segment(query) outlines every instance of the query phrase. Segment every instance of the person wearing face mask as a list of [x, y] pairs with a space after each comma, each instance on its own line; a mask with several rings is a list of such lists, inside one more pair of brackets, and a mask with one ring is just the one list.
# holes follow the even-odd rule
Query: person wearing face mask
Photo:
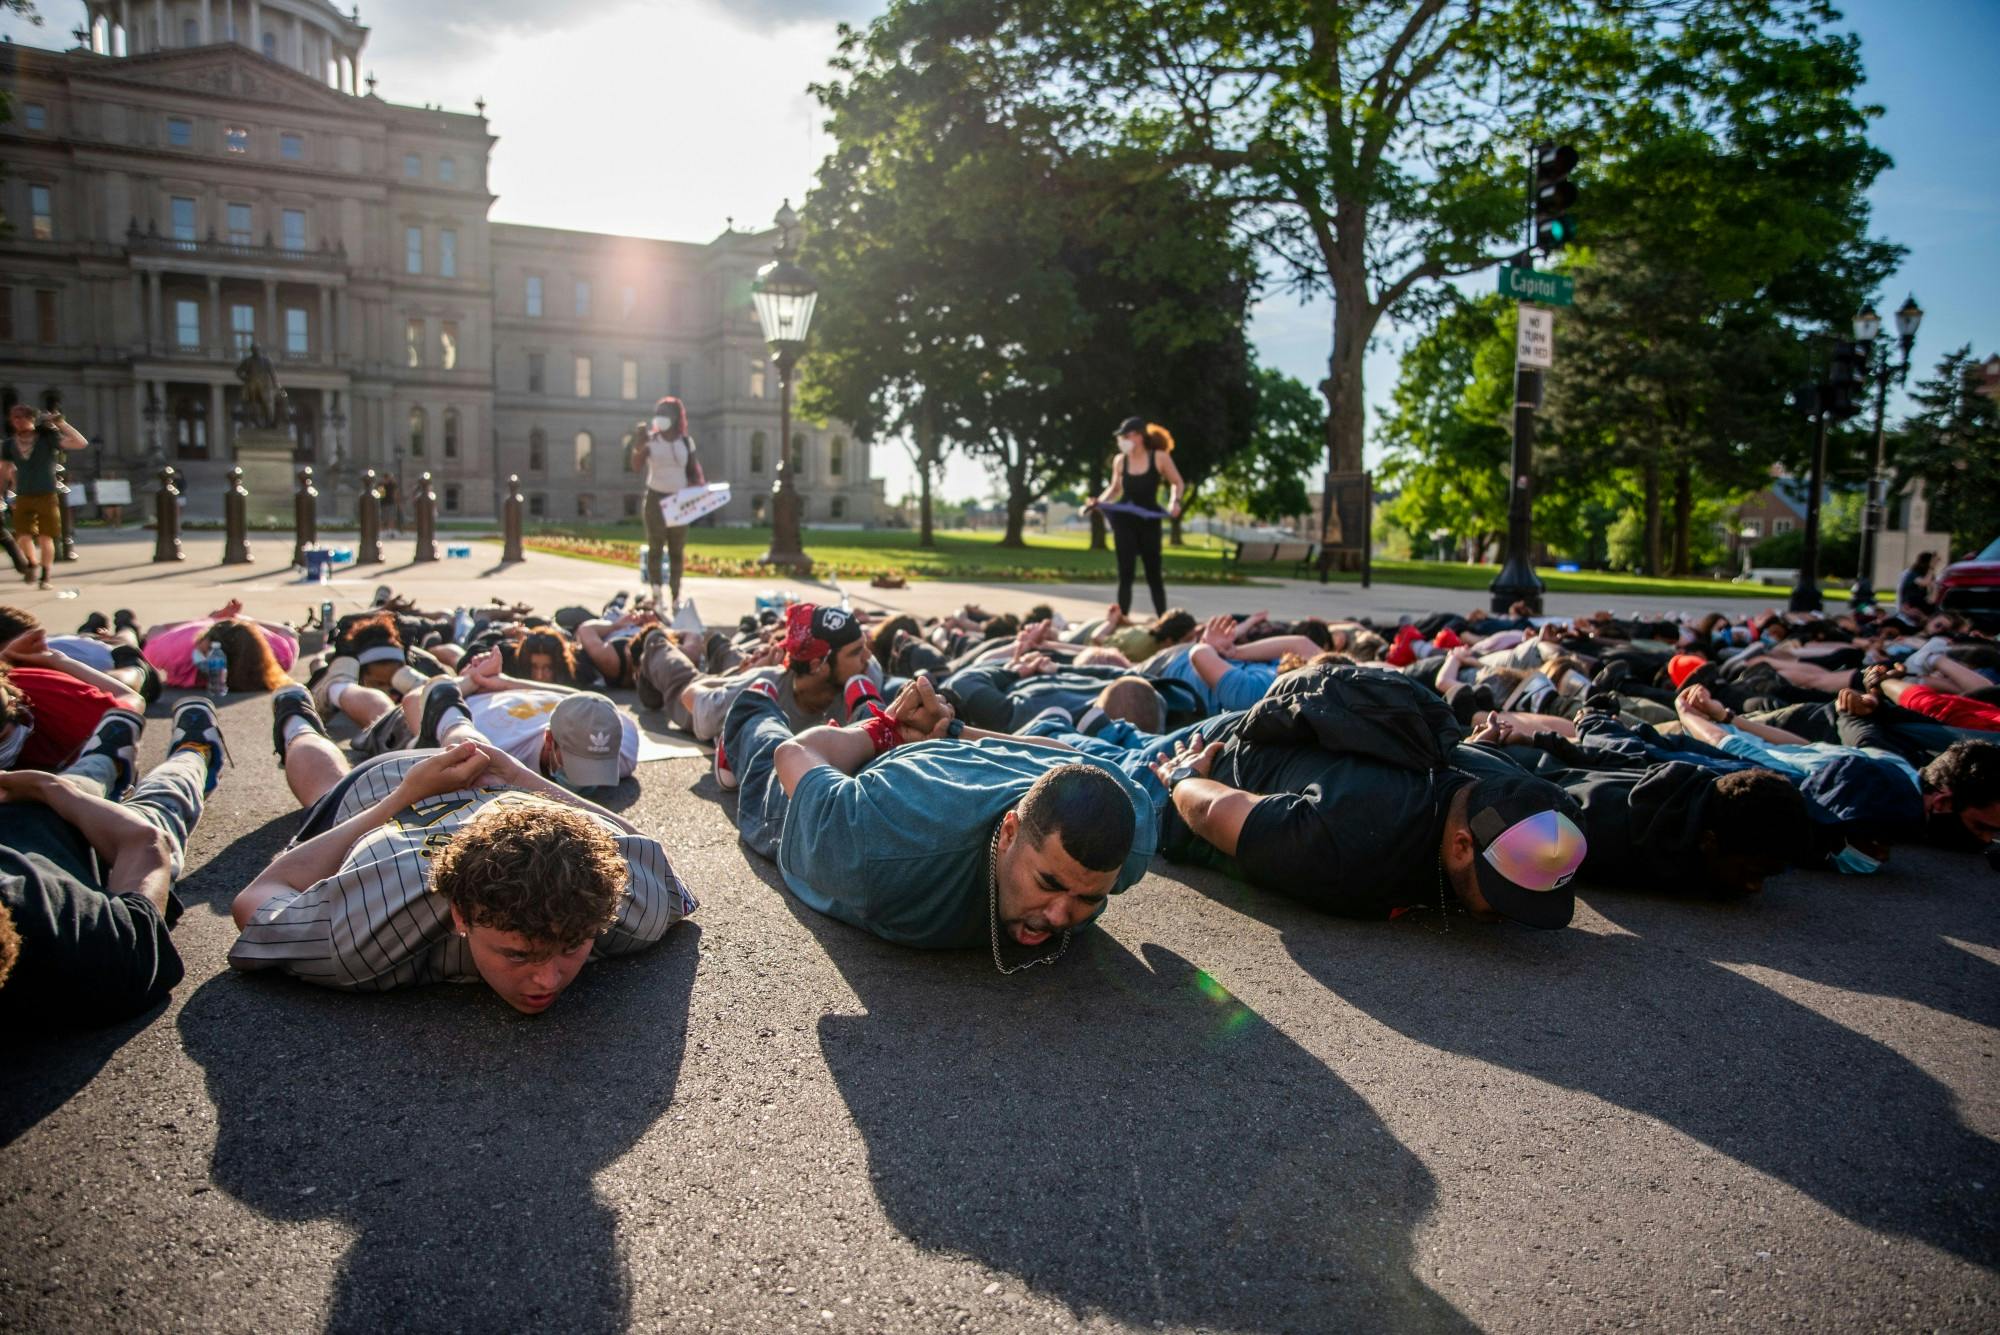
[[[1168, 604], [1162, 570], [1161, 521], [1180, 516], [1184, 483], [1170, 455], [1175, 444], [1168, 429], [1135, 416], [1120, 422], [1116, 435], [1120, 450], [1105, 491], [1084, 506], [1103, 514], [1112, 526], [1120, 582], [1117, 603], [1121, 617], [1129, 615], [1136, 562], [1143, 560], [1156, 617], [1166, 615]], [[1159, 506], [1159, 486], [1163, 477], [1171, 489], [1164, 511]]]
[[[648, 542], [645, 575], [656, 610], [668, 618], [678, 609], [684, 564], [686, 525], [669, 525], [661, 508], [663, 501], [686, 487], [703, 485], [705, 481], [694, 442], [687, 429], [685, 407], [679, 399], [671, 396], [659, 399], [649, 422], [639, 426], [630, 437], [628, 469], [645, 474], [645, 495], [642, 507]], [[663, 547], [669, 562], [667, 581], [671, 603], [662, 603], [661, 559]]]

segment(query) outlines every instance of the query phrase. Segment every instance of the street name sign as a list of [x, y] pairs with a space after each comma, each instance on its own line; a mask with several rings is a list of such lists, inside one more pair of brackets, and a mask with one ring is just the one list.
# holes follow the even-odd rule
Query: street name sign
[[1567, 275], [1542, 272], [1527, 268], [1502, 265], [1499, 270], [1499, 291], [1503, 295], [1551, 306], [1566, 307], [1573, 305], [1574, 279]]
[[1517, 335], [1517, 366], [1524, 369], [1551, 369], [1553, 364], [1553, 311], [1523, 303], [1519, 308]]

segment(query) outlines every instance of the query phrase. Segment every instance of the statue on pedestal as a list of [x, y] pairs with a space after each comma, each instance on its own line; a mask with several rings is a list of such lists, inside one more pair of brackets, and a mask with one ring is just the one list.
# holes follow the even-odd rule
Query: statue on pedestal
[[252, 342], [248, 353], [235, 368], [235, 376], [244, 384], [238, 410], [238, 418], [244, 426], [255, 429], [284, 428], [289, 419], [287, 396], [279, 383], [274, 366], [257, 343]]

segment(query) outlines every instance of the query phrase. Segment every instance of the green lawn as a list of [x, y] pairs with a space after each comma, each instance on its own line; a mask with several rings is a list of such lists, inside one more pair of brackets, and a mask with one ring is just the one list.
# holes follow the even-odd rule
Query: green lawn
[[[1005, 582], [1099, 582], [1116, 572], [1111, 551], [1089, 551], [1087, 533], [1030, 533], [1026, 550], [1001, 548], [998, 531], [939, 531], [935, 549], [919, 548], [914, 532], [903, 530], [806, 531], [805, 547], [820, 568], [842, 578], [864, 578], [883, 573], [966, 581]], [[1550, 592], [1683, 595], [1693, 598], [1783, 599], [1784, 590], [1703, 579], [1654, 579], [1611, 573], [1566, 574], [1544, 569], [1541, 575]], [[1229, 559], [1234, 544], [1193, 534], [1186, 547], [1166, 549], [1168, 583], [1231, 584], [1294, 576], [1290, 565], [1238, 564]], [[636, 566], [645, 539], [639, 523], [536, 527], [525, 538], [530, 548]], [[699, 528], [691, 531], [687, 554], [691, 573], [756, 577], [764, 573], [755, 562], [769, 547], [769, 529]], [[1498, 570], [1493, 566], [1377, 559], [1373, 574], [1377, 581], [1484, 592]], [[1356, 575], [1334, 576], [1351, 583]]]

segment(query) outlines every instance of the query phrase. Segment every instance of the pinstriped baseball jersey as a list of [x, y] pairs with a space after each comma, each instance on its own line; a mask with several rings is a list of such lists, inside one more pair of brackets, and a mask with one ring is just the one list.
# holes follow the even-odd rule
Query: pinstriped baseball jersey
[[[429, 892], [432, 853], [478, 813], [498, 803], [526, 803], [546, 800], [520, 791], [501, 789], [449, 792], [405, 808], [355, 842], [337, 872], [304, 890], [271, 898], [244, 928], [228, 956], [231, 967], [247, 970], [277, 967], [307, 981], [344, 990], [373, 991], [435, 981], [473, 981], [479, 978], [466, 941], [454, 933], [449, 903]], [[631, 953], [656, 943], [671, 926], [697, 907], [657, 840], [624, 832], [606, 823], [632, 874], [617, 920], [595, 941], [591, 958]], [[425, 756], [391, 758], [358, 775], [337, 804], [335, 824], [388, 797], [409, 767]]]

